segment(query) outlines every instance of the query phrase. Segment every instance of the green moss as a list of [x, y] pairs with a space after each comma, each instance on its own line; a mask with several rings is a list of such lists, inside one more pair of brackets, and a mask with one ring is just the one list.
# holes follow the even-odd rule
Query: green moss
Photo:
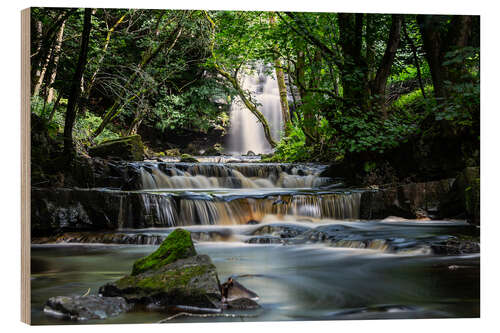
[[192, 156], [188, 154], [182, 154], [181, 157], [180, 161], [182, 162], [193, 163], [198, 163], [199, 161], [195, 158]]
[[205, 265], [187, 267], [182, 269], [174, 270], [148, 276], [141, 276], [143, 275], [135, 276], [133, 275], [124, 277], [116, 282], [116, 286], [121, 289], [132, 288], [140, 288], [146, 291], [152, 291], [159, 292], [157, 291], [169, 292], [174, 289], [185, 289], [193, 278], [203, 275], [208, 271], [209, 267]]
[[134, 135], [130, 136], [114, 139], [108, 140], [100, 144], [89, 149], [89, 154], [94, 157], [101, 157], [105, 158], [112, 157], [118, 157], [125, 160], [143, 160], [144, 156], [144, 146], [141, 139], [140, 135]]
[[166, 238], [157, 250], [148, 256], [138, 260], [134, 264], [132, 272], [132, 276], [152, 269], [157, 269], [173, 262], [178, 259], [185, 258], [196, 255], [196, 252], [189, 232], [183, 229], [176, 229]]

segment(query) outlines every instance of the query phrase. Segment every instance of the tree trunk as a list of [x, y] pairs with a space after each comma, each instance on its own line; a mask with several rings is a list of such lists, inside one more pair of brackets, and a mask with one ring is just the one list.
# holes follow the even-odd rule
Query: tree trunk
[[365, 60], [361, 55], [361, 41], [362, 35], [358, 35], [362, 32], [362, 22], [363, 16], [358, 14], [338, 13], [339, 37], [339, 43], [343, 51], [344, 65], [340, 68], [343, 91], [343, 95], [346, 109], [360, 108], [362, 110], [366, 109], [368, 105], [368, 99], [369, 93], [367, 77], [367, 65]]
[[400, 40], [400, 35], [403, 18], [403, 15], [392, 15], [392, 21], [385, 52], [376, 74], [375, 79], [373, 83], [372, 94], [374, 94], [378, 100], [378, 104], [381, 109], [384, 119], [387, 119], [387, 112], [385, 106], [385, 91], [388, 77], [389, 77], [396, 52], [399, 46]]
[[445, 97], [445, 93], [444, 82], [446, 78], [445, 70], [442, 65], [443, 61], [443, 54], [442, 38], [440, 30], [444, 20], [444, 17], [435, 15], [417, 15], [417, 20], [421, 32], [425, 54], [430, 69], [434, 90], [434, 95], [437, 99], [441, 99]]
[[48, 53], [41, 66], [39, 74], [37, 78], [36, 83], [33, 90], [32, 94], [33, 98], [34, 96], [38, 96], [48, 68], [50, 60], [52, 56], [54, 49], [51, 47], [49, 52]]
[[57, 68], [60, 55], [60, 53], [63, 37], [64, 32], [65, 22], [63, 22], [59, 31], [59, 32], [54, 50], [54, 55], [51, 74], [50, 76], [50, 80], [48, 84], [49, 89], [48, 94], [46, 100], [48, 104], [52, 101], [54, 94], [54, 90], [52, 86], [55, 81], [57, 74]]
[[[274, 64], [280, 99], [280, 103], [282, 116], [283, 120], [285, 133], [285, 137], [289, 137], [291, 126], [291, 122], [288, 101], [287, 90], [284, 73], [282, 66], [281, 61], [278, 56], [277, 52], [278, 52], [277, 46], [274, 47], [275, 53], [274, 60]], [[270, 13], [269, 22], [272, 27], [275, 23], [275, 18], [274, 13]]]
[[48, 118], [47, 123], [48, 125], [51, 121], [52, 122], [54, 116], [58, 106], [59, 106], [60, 101], [62, 96], [62, 94], [58, 94], [58, 95], [54, 104], [51, 112]]
[[92, 12], [90, 8], [86, 8], [84, 14], [84, 22], [79, 56], [78, 61], [72, 81], [69, 95], [64, 128], [64, 153], [70, 163], [74, 152], [72, 133], [74, 124], [76, 117], [76, 107], [80, 94], [80, 84], [87, 60], [89, 39], [90, 38], [91, 22], [91, 14]]
[[465, 69], [459, 64], [447, 66], [443, 65], [446, 53], [453, 50], [465, 47], [467, 44], [471, 29], [472, 17], [457, 15], [453, 16], [447, 26], [447, 29], [443, 29], [447, 20], [447, 16], [431, 15], [417, 15], [417, 20], [421, 32], [426, 58], [430, 68], [434, 89], [434, 96], [438, 99], [444, 99], [448, 97], [448, 93], [446, 89], [445, 82], [450, 81], [454, 84], [460, 82], [462, 74]]

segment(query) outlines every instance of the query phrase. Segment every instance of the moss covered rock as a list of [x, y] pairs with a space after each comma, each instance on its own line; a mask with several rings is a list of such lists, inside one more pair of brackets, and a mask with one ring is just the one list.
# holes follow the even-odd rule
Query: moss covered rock
[[135, 262], [133, 266], [132, 275], [136, 275], [143, 272], [160, 268], [173, 262], [179, 259], [191, 257], [196, 255], [196, 251], [193, 244], [190, 233], [183, 229], [176, 229], [166, 238], [157, 250], [148, 256], [140, 259]]
[[165, 155], [169, 157], [176, 157], [181, 155], [180, 151], [178, 150], [180, 149], [174, 148], [173, 149], [169, 149], [165, 151]]
[[221, 298], [218, 278], [215, 267], [208, 255], [197, 255], [189, 232], [182, 229], [177, 229], [169, 235], [158, 249], [150, 255], [135, 262], [132, 274], [124, 277], [114, 282], [102, 286], [99, 291], [103, 296], [111, 297], [118, 296], [124, 297], [129, 303], [156, 304], [161, 306], [178, 305], [184, 305], [202, 307], [216, 307]]
[[198, 163], [199, 161], [195, 158], [192, 156], [188, 154], [182, 154], [181, 157], [180, 162], [193, 163]]
[[141, 139], [140, 135], [133, 135], [105, 141], [102, 143], [89, 149], [89, 154], [93, 157], [111, 158], [115, 158], [123, 160], [136, 161], [140, 161], [144, 159], [144, 146]]

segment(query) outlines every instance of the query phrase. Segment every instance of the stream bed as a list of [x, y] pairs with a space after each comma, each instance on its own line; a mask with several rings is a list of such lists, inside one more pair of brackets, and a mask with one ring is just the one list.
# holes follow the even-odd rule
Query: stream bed
[[[479, 317], [479, 254], [444, 256], [430, 253], [423, 247], [414, 247], [410, 250], [395, 252], [383, 247], [373, 249], [367, 248], [338, 247], [331, 243], [263, 244], [250, 244], [243, 241], [250, 230], [257, 226], [235, 226], [230, 228], [237, 237], [229, 241], [196, 242], [197, 253], [209, 255], [215, 264], [221, 281], [232, 276], [259, 295], [261, 309], [246, 313], [252, 316], [248, 318], [176, 318], [174, 322], [209, 321], [233, 321], [250, 320], [254, 321], [421, 318]], [[83, 294], [90, 288], [92, 294], [96, 294], [100, 285], [113, 281], [130, 272], [134, 261], [154, 251], [158, 246], [144, 245], [130, 245], [78, 244], [32, 245], [32, 320], [34, 324], [64, 324], [69, 322], [47, 316], [43, 312], [43, 306], [47, 299], [55, 295], [74, 295]], [[463, 223], [443, 223], [408, 221], [390, 224], [378, 221], [336, 222], [324, 223], [321, 228], [351, 223], [361, 229], [371, 234], [378, 229], [377, 239], [384, 234], [392, 239], [417, 245], [430, 237], [448, 236], [463, 228]], [[157, 322], [170, 314], [142, 310], [129, 312], [106, 320], [81, 322], [86, 323], [138, 323]], [[173, 228], [130, 231], [137, 233], [168, 233]], [[217, 227], [193, 227], [192, 230], [217, 231]]]

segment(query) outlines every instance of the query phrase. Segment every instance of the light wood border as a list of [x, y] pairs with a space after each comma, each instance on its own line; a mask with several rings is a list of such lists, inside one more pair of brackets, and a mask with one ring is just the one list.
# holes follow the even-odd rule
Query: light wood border
[[30, 272], [30, 252], [31, 248], [30, 225], [31, 210], [30, 199], [31, 189], [30, 168], [31, 142], [30, 137], [31, 133], [30, 118], [30, 20], [31, 16], [30, 11], [30, 7], [21, 11], [21, 321], [27, 324], [31, 324], [31, 295]]

